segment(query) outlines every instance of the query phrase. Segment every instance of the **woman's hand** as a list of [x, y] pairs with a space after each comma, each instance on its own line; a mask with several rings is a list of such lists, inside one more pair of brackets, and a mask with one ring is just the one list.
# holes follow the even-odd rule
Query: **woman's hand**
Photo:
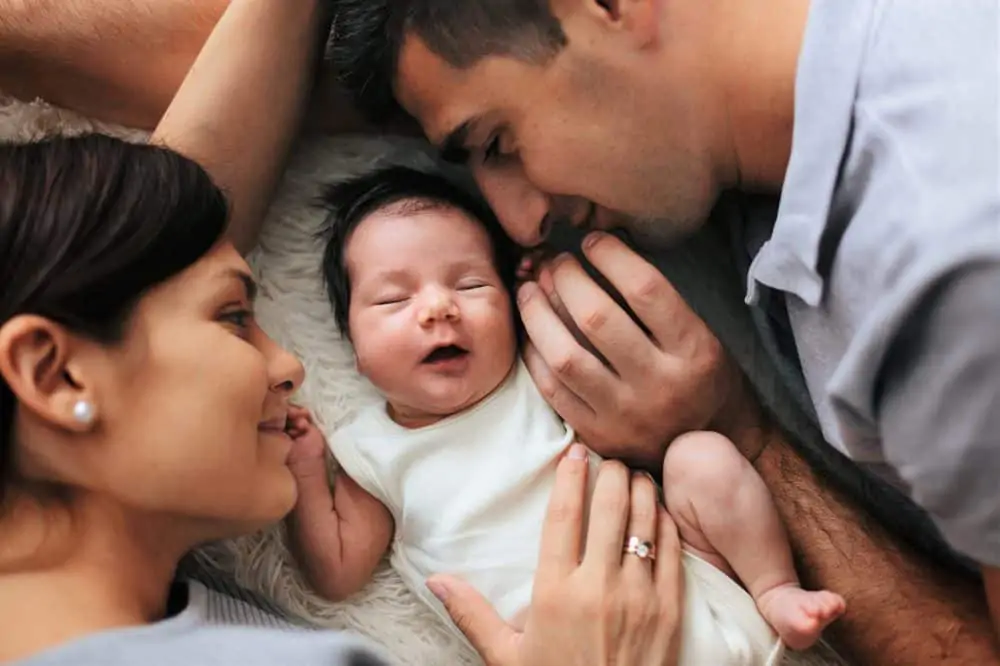
[[[680, 562], [680, 548], [675, 525], [657, 499], [655, 485], [643, 474], [632, 474], [618, 462], [602, 463], [591, 503], [586, 543], [582, 545], [588, 465], [586, 448], [575, 444], [560, 464], [543, 531], [541, 550], [531, 606], [521, 633], [504, 622], [484, 598], [463, 581], [439, 575], [428, 580], [428, 587], [441, 599], [456, 623], [490, 666], [663, 666], [676, 664], [679, 645], [679, 623], [682, 612], [683, 577]], [[631, 535], [656, 544], [656, 560], [643, 559], [631, 554], [623, 554], [625, 542]]]

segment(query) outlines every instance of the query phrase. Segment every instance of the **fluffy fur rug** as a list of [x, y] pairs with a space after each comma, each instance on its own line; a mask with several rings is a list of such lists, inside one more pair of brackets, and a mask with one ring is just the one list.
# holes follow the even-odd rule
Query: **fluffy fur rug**
[[[372, 388], [356, 372], [350, 347], [338, 334], [319, 277], [320, 244], [314, 236], [325, 215], [315, 204], [322, 185], [360, 172], [379, 163], [430, 164], [430, 157], [414, 142], [355, 137], [308, 139], [298, 148], [271, 210], [253, 261], [261, 286], [257, 310], [263, 327], [304, 362], [308, 375], [298, 400], [311, 407], [327, 433], [345, 421], [358, 406], [377, 398]], [[316, 625], [359, 632], [385, 646], [403, 665], [479, 664], [479, 659], [446, 631], [431, 612], [423, 609], [390, 567], [383, 565], [368, 588], [347, 602], [333, 605], [315, 596], [302, 582], [287, 548], [283, 529], [278, 527], [266, 533], [205, 549], [201, 559], [234, 574], [241, 584], [268, 597], [292, 615]], [[96, 123], [40, 102], [22, 103], [0, 97], [0, 139], [27, 141], [55, 133], [106, 132], [137, 141], [145, 138], [143, 133]], [[807, 666], [842, 664], [829, 650], [819, 649], [787, 658], [786, 663]]]

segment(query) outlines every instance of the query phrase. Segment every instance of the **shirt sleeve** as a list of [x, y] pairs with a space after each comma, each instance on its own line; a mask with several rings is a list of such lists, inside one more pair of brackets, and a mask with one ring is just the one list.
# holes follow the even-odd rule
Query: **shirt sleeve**
[[994, 260], [959, 266], [925, 295], [911, 313], [889, 351], [881, 376], [881, 390], [877, 392], [876, 406], [885, 457], [907, 485], [912, 498], [928, 512], [952, 547], [986, 566], [1000, 566], [1000, 262]]

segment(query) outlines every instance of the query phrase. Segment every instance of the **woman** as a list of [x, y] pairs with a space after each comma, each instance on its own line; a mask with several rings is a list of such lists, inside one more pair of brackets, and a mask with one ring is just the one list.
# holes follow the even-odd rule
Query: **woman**
[[[198, 544], [257, 530], [287, 515], [295, 502], [295, 484], [285, 462], [291, 442], [284, 432], [289, 399], [302, 380], [302, 365], [263, 334], [253, 319], [253, 279], [239, 252], [251, 248], [307, 97], [311, 73], [329, 24], [319, 0], [233, 0], [146, 147], [95, 136], [0, 148], [0, 607], [0, 662], [23, 665], [144, 663], [339, 664], [379, 663], [358, 641], [335, 633], [209, 626], [220, 596], [190, 581], [172, 584], [179, 559]], [[532, 613], [523, 634], [515, 634], [465, 585], [444, 577], [435, 588], [456, 620], [491, 665], [673, 664], [681, 581], [676, 533], [663, 509], [635, 490], [648, 482], [613, 464], [604, 468], [597, 482], [583, 561], [580, 557], [586, 464], [572, 453], [563, 461], [544, 536]], [[647, 567], [621, 557], [630, 513], [660, 512], [659, 558]]]

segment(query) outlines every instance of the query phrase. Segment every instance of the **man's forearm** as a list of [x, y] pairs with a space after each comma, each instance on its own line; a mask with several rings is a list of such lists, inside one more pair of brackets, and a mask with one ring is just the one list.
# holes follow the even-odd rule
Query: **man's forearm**
[[765, 428], [761, 434], [766, 444], [754, 464], [770, 488], [799, 560], [800, 572], [806, 585], [834, 590], [847, 599], [847, 615], [829, 630], [835, 645], [862, 664], [922, 666], [926, 665], [983, 666], [1000, 663], [982, 590], [969, 581], [934, 568], [900, 548], [878, 524], [821, 481], [778, 431]]
[[[37, 97], [93, 118], [137, 128], [152, 129], [157, 124], [230, 0], [0, 0], [0, 91], [28, 101]], [[331, 72], [325, 72], [310, 113], [309, 126], [331, 132], [368, 129], [346, 95], [338, 90]]]

